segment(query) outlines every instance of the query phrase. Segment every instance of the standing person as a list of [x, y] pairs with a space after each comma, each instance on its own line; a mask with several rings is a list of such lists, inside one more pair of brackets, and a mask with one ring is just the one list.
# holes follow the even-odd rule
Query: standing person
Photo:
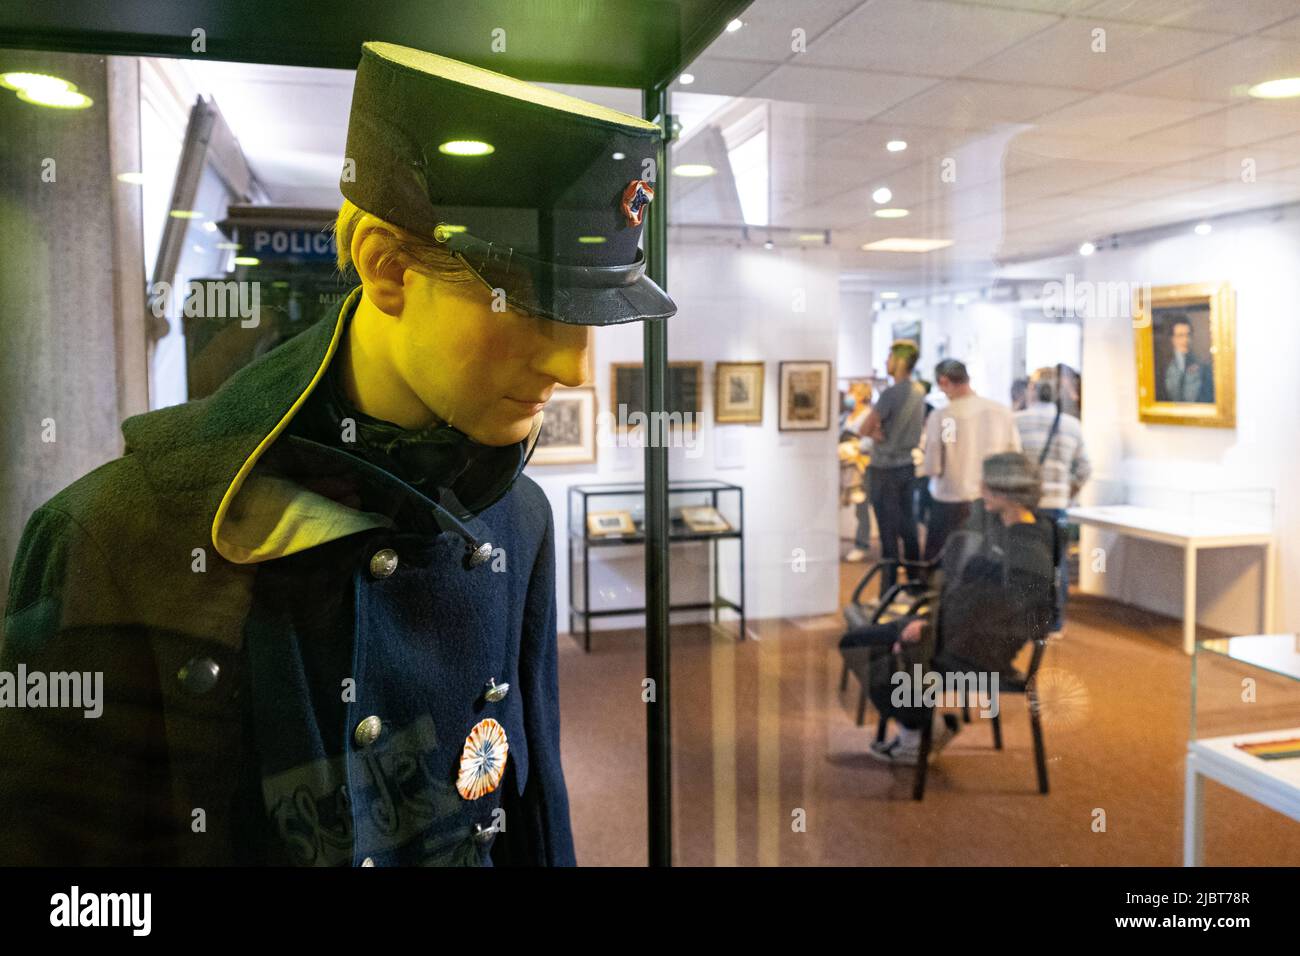
[[1042, 478], [1042, 495], [1039, 511], [1056, 523], [1058, 544], [1056, 557], [1057, 569], [1056, 605], [1051, 631], [1059, 631], [1063, 624], [1068, 588], [1068, 549], [1065, 545], [1068, 529], [1066, 510], [1090, 476], [1091, 466], [1086, 452], [1081, 424], [1078, 418], [1062, 409], [1061, 382], [1055, 367], [1044, 367], [1035, 371], [1029, 382], [1029, 406], [1014, 417], [1026, 456], [1038, 464]]
[[[73, 483], [34, 513], [18, 548], [0, 648], [0, 669], [99, 674], [105, 703], [99, 719], [83, 720], [79, 709], [0, 707], [0, 865], [573, 865], [575, 859], [560, 749], [553, 516], [544, 492], [523, 472], [554, 388], [582, 384], [593, 326], [672, 316], [676, 305], [646, 276], [638, 241], [653, 186], [639, 178], [661, 145], [655, 124], [460, 62], [388, 43], [365, 43], [356, 74], [347, 144], [348, 168], [336, 230], [339, 267], [360, 278], [338, 311], [237, 372], [211, 396], [125, 421], [126, 454]], [[496, 147], [489, 163], [441, 148], [469, 132]], [[602, 236], [602, 243], [573, 245], [575, 234]]]
[[985, 458], [1002, 452], [1021, 451], [1020, 441], [1010, 408], [975, 393], [970, 384], [968, 371], [962, 362], [946, 358], [935, 367], [936, 384], [948, 399], [949, 404], [927, 417], [924, 470], [930, 477], [931, 501], [925, 548], [925, 561], [937, 559], [950, 533], [966, 521], [973, 503], [980, 498], [981, 468]]
[[[872, 439], [871, 461], [867, 473], [870, 498], [880, 535], [882, 559], [898, 560], [901, 539], [903, 557], [910, 561], [919, 560], [920, 552], [912, 496], [912, 486], [915, 473], [913, 450], [919, 445], [925, 416], [925, 390], [911, 375], [919, 355], [918, 345], [910, 340], [897, 340], [892, 344], [887, 363], [887, 371], [895, 383], [885, 390], [861, 426], [861, 434]], [[895, 583], [897, 566], [888, 564], [883, 567], [880, 585], [882, 593]]]

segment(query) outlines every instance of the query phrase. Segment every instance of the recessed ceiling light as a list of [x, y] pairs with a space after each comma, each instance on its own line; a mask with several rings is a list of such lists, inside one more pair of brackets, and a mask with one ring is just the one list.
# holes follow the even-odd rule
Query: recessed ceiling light
[[879, 294], [881, 299], [898, 299], [900, 294], [895, 291], [886, 291]]
[[816, 241], [820, 242], [825, 240], [825, 233], [802, 233], [797, 236], [797, 239], [802, 242], [807, 242]]
[[882, 205], [889, 202], [893, 197], [892, 191], [887, 187], [881, 187], [872, 192], [872, 198], [874, 202]]
[[1279, 99], [1300, 96], [1300, 77], [1288, 77], [1262, 82], [1249, 87], [1248, 94], [1253, 97], [1267, 99]]
[[14, 71], [0, 74], [0, 86], [16, 91], [32, 89], [76, 90], [75, 86], [68, 81], [52, 75], [28, 72]]
[[1212, 227], [1210, 223], [1206, 222], [1201, 222], [1196, 225], [1194, 229], [1195, 234], [1200, 235], [1207, 235], [1211, 233]]
[[611, 158], [615, 161], [620, 161], [626, 158], [624, 152], [614, 152]]
[[694, 83], [695, 79], [694, 75], [690, 73], [682, 73], [679, 77], [679, 83], [682, 85], [690, 85]]
[[1090, 256], [1096, 251], [1096, 247], [1094, 243], [1090, 242], [1084, 242], [1078, 249], [1079, 254], [1083, 256]]
[[143, 185], [145, 180], [143, 172], [124, 172], [116, 176], [117, 180], [126, 184], [135, 185]]
[[236, 256], [233, 261], [235, 265], [248, 266], [255, 266], [260, 264], [260, 259], [256, 257], [250, 257]]
[[673, 168], [673, 171], [676, 175], [689, 178], [700, 178], [714, 175], [717, 171], [713, 166], [706, 164], [681, 164]]
[[953, 239], [931, 239], [904, 237], [891, 237], [862, 245], [861, 248], [865, 251], [904, 252], [922, 253], [944, 248], [953, 245]]
[[202, 224], [203, 229], [208, 232], [216, 232], [218, 228], [217, 224], [209, 219]]
[[18, 99], [34, 105], [52, 108], [77, 110], [87, 108], [93, 105], [93, 100], [70, 86], [62, 88], [49, 84], [26, 87], [18, 90], [16, 95]]
[[606, 237], [597, 235], [585, 235], [576, 237], [579, 244], [602, 244], [606, 242]]
[[875, 210], [874, 215], [879, 218], [891, 219], [902, 218], [909, 215], [909, 210], [901, 208], [884, 208]]
[[744, 26], [744, 22], [738, 18], [730, 20], [726, 27], [726, 32], [734, 33]]
[[900, 140], [891, 140], [886, 145], [886, 149], [891, 152], [900, 152], [905, 150], [908, 145], [906, 141]]
[[494, 147], [490, 144], [482, 141], [472, 140], [452, 140], [441, 144], [438, 148], [439, 152], [447, 155], [462, 156], [480, 156], [494, 153]]
[[201, 211], [173, 209], [168, 213], [172, 218], [185, 219], [200, 219], [205, 217]]
[[765, 241], [763, 245], [764, 249], [771, 250], [775, 247], [773, 241], [769, 239]]

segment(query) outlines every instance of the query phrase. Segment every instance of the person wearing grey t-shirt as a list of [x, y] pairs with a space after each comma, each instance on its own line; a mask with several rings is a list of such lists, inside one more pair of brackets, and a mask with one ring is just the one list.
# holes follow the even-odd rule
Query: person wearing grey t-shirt
[[[909, 561], [919, 560], [920, 552], [912, 492], [915, 469], [912, 452], [919, 444], [925, 416], [925, 390], [910, 377], [920, 353], [916, 343], [910, 340], [896, 340], [890, 348], [886, 370], [895, 383], [884, 391], [862, 425], [860, 434], [873, 440], [870, 465], [866, 471], [870, 497], [880, 535], [882, 561], [897, 561], [902, 543], [902, 556]], [[881, 593], [896, 582], [897, 565], [887, 563], [882, 569]]]

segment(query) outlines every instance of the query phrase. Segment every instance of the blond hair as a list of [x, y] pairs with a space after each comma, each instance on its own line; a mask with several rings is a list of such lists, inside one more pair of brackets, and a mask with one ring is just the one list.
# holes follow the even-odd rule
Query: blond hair
[[[375, 217], [389, 238], [370, 265], [377, 272], [393, 262], [399, 262], [405, 267], [450, 282], [478, 281], [475, 274], [440, 243], [430, 237], [423, 237]], [[356, 269], [351, 254], [351, 246], [356, 230], [367, 213], [346, 198], [339, 209], [334, 228], [336, 247], [336, 264], [341, 273]]]

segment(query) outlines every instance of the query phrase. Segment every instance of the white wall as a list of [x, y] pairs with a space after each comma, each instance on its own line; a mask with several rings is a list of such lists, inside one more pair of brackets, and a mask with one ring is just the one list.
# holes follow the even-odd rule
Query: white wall
[[[770, 250], [685, 244], [672, 237], [667, 285], [680, 310], [668, 324], [668, 359], [705, 362], [704, 414], [695, 448], [669, 448], [669, 480], [715, 478], [745, 487], [746, 609], [750, 619], [827, 614], [838, 609], [838, 564], [835, 375], [840, 309], [837, 255], [830, 249]], [[551, 503], [557, 526], [557, 597], [560, 631], [568, 631], [568, 487], [574, 484], [644, 480], [643, 450], [637, 448], [598, 447], [595, 464], [576, 466], [529, 466], [528, 473], [543, 487]], [[826, 431], [778, 432], [778, 369], [781, 360], [827, 360], [832, 362], [832, 427]], [[716, 425], [713, 421], [714, 364], [719, 361], [765, 361], [764, 414], [762, 425]], [[600, 550], [598, 585], [593, 587], [593, 608], [643, 604], [643, 561], [639, 548]], [[598, 409], [610, 411], [610, 362], [642, 361], [642, 325], [636, 323], [597, 330], [595, 337]], [[707, 596], [703, 546], [682, 545], [673, 547], [671, 593], [674, 603]], [[619, 617], [594, 620], [593, 628], [637, 625], [641, 618]], [[736, 560], [723, 550], [723, 569], [730, 572]], [[734, 594], [735, 583], [723, 576], [722, 593]], [[683, 613], [675, 621], [691, 620]]]
[[[1137, 420], [1134, 334], [1128, 317], [1088, 316], [1084, 322], [1083, 365], [1083, 425], [1098, 479], [1083, 494], [1084, 503], [1102, 503], [1160, 488], [1167, 507], [1191, 508], [1193, 494], [1214, 490], [1274, 489], [1276, 502], [1274, 528], [1280, 542], [1278, 622], [1286, 631], [1300, 631], [1300, 605], [1287, 591], [1300, 569], [1300, 500], [1292, 492], [1300, 462], [1295, 436], [1300, 433], [1300, 393], [1293, 367], [1300, 354], [1300, 325], [1295, 318], [1300, 295], [1300, 223], [1256, 217], [1219, 222], [1208, 237], [1187, 233], [1146, 244], [1051, 262], [1025, 264], [1017, 272], [1060, 279], [1073, 270], [1076, 280], [1149, 283], [1154, 286], [1228, 280], [1236, 292], [1237, 428], [1225, 429], [1146, 424]], [[1087, 531], [1083, 542], [1085, 560], [1093, 547], [1106, 548], [1106, 573], [1094, 573], [1084, 560], [1083, 588], [1175, 616], [1182, 616], [1182, 555], [1176, 549]], [[1233, 633], [1257, 632], [1260, 577], [1253, 549], [1203, 553], [1198, 566], [1198, 618], [1203, 624]]]

